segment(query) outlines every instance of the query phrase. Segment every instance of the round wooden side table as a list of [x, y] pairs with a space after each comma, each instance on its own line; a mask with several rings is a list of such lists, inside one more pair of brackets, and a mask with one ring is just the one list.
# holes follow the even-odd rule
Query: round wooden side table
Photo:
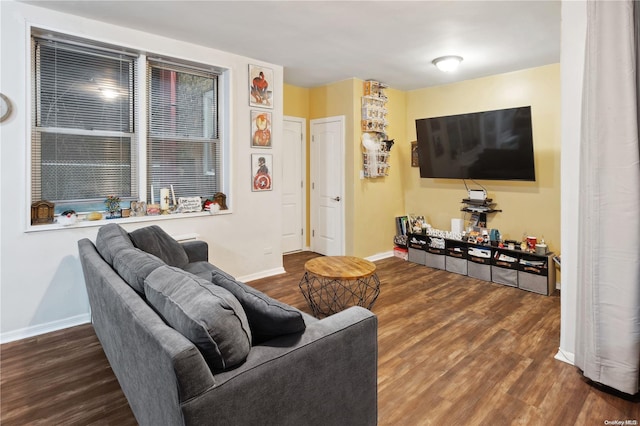
[[301, 290], [314, 315], [318, 317], [331, 315], [352, 306], [360, 306], [371, 309], [380, 292], [380, 282], [375, 272], [376, 268], [375, 264], [367, 260], [351, 256], [328, 256], [311, 259], [305, 263], [305, 272], [299, 284]]

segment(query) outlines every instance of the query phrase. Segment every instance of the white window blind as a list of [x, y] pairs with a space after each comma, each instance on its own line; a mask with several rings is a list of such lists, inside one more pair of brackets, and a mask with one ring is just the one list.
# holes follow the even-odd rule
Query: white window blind
[[218, 74], [210, 70], [159, 60], [149, 60], [148, 73], [148, 104], [147, 173], [147, 189], [155, 188], [154, 198], [158, 200], [160, 188], [173, 186], [176, 197], [196, 196], [211, 197], [221, 189], [222, 150], [218, 126]]
[[69, 42], [33, 37], [33, 56], [34, 64], [33, 87], [34, 98], [32, 145], [32, 201], [44, 199], [59, 204], [78, 204], [102, 201], [109, 195], [115, 195], [125, 199], [137, 199], [136, 143], [134, 118], [135, 56], [109, 49]]

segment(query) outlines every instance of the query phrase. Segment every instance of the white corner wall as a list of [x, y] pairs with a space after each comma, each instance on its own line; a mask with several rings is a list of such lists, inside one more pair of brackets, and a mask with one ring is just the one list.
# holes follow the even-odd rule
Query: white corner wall
[[[1, 40], [0, 91], [11, 99], [14, 110], [12, 116], [0, 126], [0, 211], [0, 342], [5, 342], [89, 321], [89, 309], [76, 242], [83, 237], [95, 241], [98, 227], [88, 227], [26, 232], [30, 213], [27, 180], [29, 173], [28, 145], [30, 130], [30, 25], [133, 48], [148, 52], [219, 66], [229, 70], [230, 86], [229, 125], [231, 176], [231, 186], [228, 196], [231, 214], [124, 224], [128, 231], [155, 223], [173, 235], [197, 234], [199, 238], [208, 242], [210, 261], [237, 277], [260, 277], [282, 272], [280, 167], [282, 131], [283, 70], [281, 66], [129, 29], [52, 11], [12, 1], [0, 1]], [[248, 64], [264, 65], [274, 70], [273, 148], [268, 152], [274, 156], [274, 191], [252, 193], [250, 154], [257, 151], [250, 148]]]
[[561, 36], [561, 120], [562, 124], [561, 185], [561, 203], [562, 275], [560, 347], [556, 358], [573, 364], [575, 351], [577, 303], [577, 259], [579, 239], [577, 218], [579, 166], [581, 127], [582, 93], [586, 34], [586, 1], [563, 1], [561, 8], [562, 15]]

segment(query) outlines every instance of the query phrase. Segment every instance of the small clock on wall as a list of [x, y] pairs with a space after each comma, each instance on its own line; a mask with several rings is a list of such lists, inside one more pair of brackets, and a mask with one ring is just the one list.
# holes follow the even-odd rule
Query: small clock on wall
[[12, 111], [12, 107], [11, 102], [8, 97], [1, 93], [0, 94], [0, 122], [3, 122], [10, 117]]

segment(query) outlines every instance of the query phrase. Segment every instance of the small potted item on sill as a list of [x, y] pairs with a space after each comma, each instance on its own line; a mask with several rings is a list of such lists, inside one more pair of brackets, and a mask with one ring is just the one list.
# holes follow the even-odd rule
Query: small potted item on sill
[[105, 201], [106, 206], [109, 213], [106, 219], [120, 218], [120, 201], [121, 201], [119, 197], [114, 195], [109, 195]]
[[63, 212], [57, 217], [57, 221], [60, 225], [64, 226], [68, 226], [73, 225], [77, 222], [77, 215], [75, 211], [73, 210], [67, 210]]

